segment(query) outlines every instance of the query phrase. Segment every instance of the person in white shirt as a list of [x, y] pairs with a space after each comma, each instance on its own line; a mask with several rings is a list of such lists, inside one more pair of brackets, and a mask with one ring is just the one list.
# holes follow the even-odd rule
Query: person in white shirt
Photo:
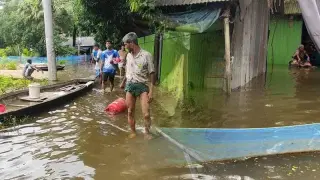
[[95, 69], [96, 74], [96, 78], [100, 76], [100, 60], [102, 51], [100, 49], [98, 44], [96, 44], [95, 43], [94, 48], [92, 52], [92, 60], [95, 65], [94, 69]]
[[[126, 101], [128, 108], [128, 121], [131, 129], [131, 133], [128, 138], [135, 138], [136, 134], [134, 115], [136, 99], [139, 97], [140, 99], [145, 125], [145, 139], [151, 139], [152, 137], [150, 133], [151, 122], [149, 106], [153, 99], [153, 87], [155, 83], [155, 70], [152, 55], [148, 52], [140, 48], [138, 44], [138, 37], [133, 31], [124, 36], [123, 41], [125, 46], [129, 51], [126, 58], [126, 75], [123, 81], [120, 86], [121, 88], [125, 88], [126, 94]], [[149, 84], [149, 77], [151, 82]]]
[[34, 71], [35, 70], [39, 71], [40, 69], [39, 70], [36, 66], [32, 65], [32, 60], [30, 59], [28, 59], [27, 62], [24, 67], [23, 72], [22, 74], [24, 78], [28, 79], [33, 80], [33, 77], [31, 76]]

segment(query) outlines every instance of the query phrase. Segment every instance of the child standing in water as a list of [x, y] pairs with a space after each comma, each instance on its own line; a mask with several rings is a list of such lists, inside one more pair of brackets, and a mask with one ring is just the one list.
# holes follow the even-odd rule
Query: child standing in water
[[95, 63], [95, 69], [94, 67], [96, 74], [95, 73], [96, 77], [96, 78], [100, 76], [100, 60], [102, 51], [100, 49], [98, 44], [96, 44], [95, 43], [94, 48], [92, 52], [92, 62]]
[[121, 46], [121, 48], [118, 52], [120, 57], [120, 63], [119, 61], [118, 65], [120, 72], [120, 77], [122, 77], [122, 71], [125, 70], [126, 60], [127, 52], [125, 51], [125, 47], [123, 43]]

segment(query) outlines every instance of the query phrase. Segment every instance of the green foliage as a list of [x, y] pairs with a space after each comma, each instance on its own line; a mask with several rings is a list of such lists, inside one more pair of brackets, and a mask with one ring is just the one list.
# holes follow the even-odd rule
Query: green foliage
[[9, 46], [5, 48], [5, 53], [6, 51], [7, 56], [19, 56], [19, 50], [18, 46]]
[[[6, 93], [7, 92], [16, 90], [21, 89], [28, 87], [28, 86], [32, 81], [25, 79], [17, 79], [10, 77], [0, 75], [0, 94]], [[48, 81], [46, 80], [35, 80], [35, 82], [37, 82], [41, 84], [42, 85], [47, 85], [48, 83]]]
[[59, 60], [58, 63], [58, 65], [66, 65], [67, 61], [68, 60]]
[[9, 61], [6, 59], [1, 59], [0, 62], [0, 70], [16, 70], [17, 68], [17, 63], [13, 61]]
[[33, 57], [37, 55], [35, 52], [26, 48], [25, 47], [22, 51], [22, 56], [27, 57]]
[[4, 49], [0, 49], [0, 57], [4, 57], [3, 58], [7, 57], [6, 50]]
[[6, 65], [6, 69], [9, 70], [17, 70], [17, 63], [15, 62], [10, 62]]
[[[0, 41], [3, 42], [1, 46], [11, 46], [9, 47], [18, 46], [23, 47], [29, 51], [23, 50], [23, 56], [34, 56], [36, 51], [40, 55], [46, 55], [45, 34], [43, 14], [42, 6], [40, 0], [27, 0], [21, 1], [11, 0], [7, 0], [5, 4], [1, 10], [0, 8], [0, 35], [1, 33]], [[60, 43], [54, 43], [58, 50], [61, 45], [61, 34], [69, 35], [72, 34], [74, 25], [73, 18], [74, 15], [72, 10], [73, 8], [73, 2], [76, 0], [53, 0], [54, 36], [54, 41]], [[11, 52], [15, 55], [19, 54], [16, 50]], [[30, 49], [34, 49], [31, 54]]]
[[132, 15], [130, 11], [130, 7], [127, 0], [111, 0], [107, 1], [103, 0], [78, 0], [78, 3], [83, 5], [78, 7], [80, 9], [78, 13], [77, 25], [81, 30], [86, 32], [89, 34], [95, 34], [95, 39], [98, 43], [105, 44], [105, 39], [110, 39], [116, 43], [121, 41], [122, 37], [128, 32], [128, 27], [133, 27], [128, 25], [132, 19]]

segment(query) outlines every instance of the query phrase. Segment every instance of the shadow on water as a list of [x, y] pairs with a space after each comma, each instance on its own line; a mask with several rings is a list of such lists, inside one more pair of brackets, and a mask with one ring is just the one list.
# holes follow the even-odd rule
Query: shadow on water
[[[2, 130], [0, 134], [0, 179], [66, 179], [70, 178], [99, 179], [222, 179], [299, 179], [316, 179], [319, 175], [319, 153], [311, 153], [253, 158], [241, 161], [219, 162], [198, 165], [196, 169], [187, 168], [180, 165], [186, 163], [185, 156], [172, 144], [158, 135], [151, 141], [145, 141], [142, 136], [143, 126], [141, 108], [138, 100], [137, 104], [136, 117], [139, 136], [133, 140], [127, 140], [128, 129], [126, 113], [111, 117], [102, 112], [106, 105], [114, 100], [119, 96], [124, 96], [123, 91], [116, 88], [115, 92], [102, 94], [99, 90], [95, 89], [72, 102], [68, 102], [45, 113], [40, 114], [32, 120], [22, 125]], [[291, 70], [282, 67], [274, 69], [274, 73], [267, 73], [265, 77], [256, 78], [250, 85], [233, 93], [228, 99], [221, 91], [211, 90], [194, 91], [190, 96], [188, 103], [182, 105], [177, 102], [169, 94], [156, 90], [157, 101], [151, 105], [151, 113], [154, 125], [170, 127], [223, 127], [232, 128], [265, 127], [312, 123], [318, 121], [319, 111], [320, 75], [320, 70], [305, 71]], [[94, 73], [91, 66], [73, 67], [64, 72], [59, 72], [58, 76], [62, 81], [75, 77], [85, 77]]]

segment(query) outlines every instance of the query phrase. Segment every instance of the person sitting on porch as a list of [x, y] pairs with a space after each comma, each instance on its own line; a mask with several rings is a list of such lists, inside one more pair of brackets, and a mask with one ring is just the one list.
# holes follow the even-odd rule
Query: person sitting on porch
[[310, 58], [306, 51], [305, 50], [304, 45], [300, 45], [299, 48], [298, 48], [293, 56], [293, 61], [292, 59], [291, 65], [297, 65], [301, 67], [310, 67], [312, 66], [310, 62]]
[[23, 76], [24, 78], [32, 80], [34, 78], [31, 76], [34, 71], [35, 70], [39, 71], [39, 69], [33, 65], [32, 64], [32, 60], [30, 59], [28, 59], [27, 62], [24, 67], [23, 72]]

